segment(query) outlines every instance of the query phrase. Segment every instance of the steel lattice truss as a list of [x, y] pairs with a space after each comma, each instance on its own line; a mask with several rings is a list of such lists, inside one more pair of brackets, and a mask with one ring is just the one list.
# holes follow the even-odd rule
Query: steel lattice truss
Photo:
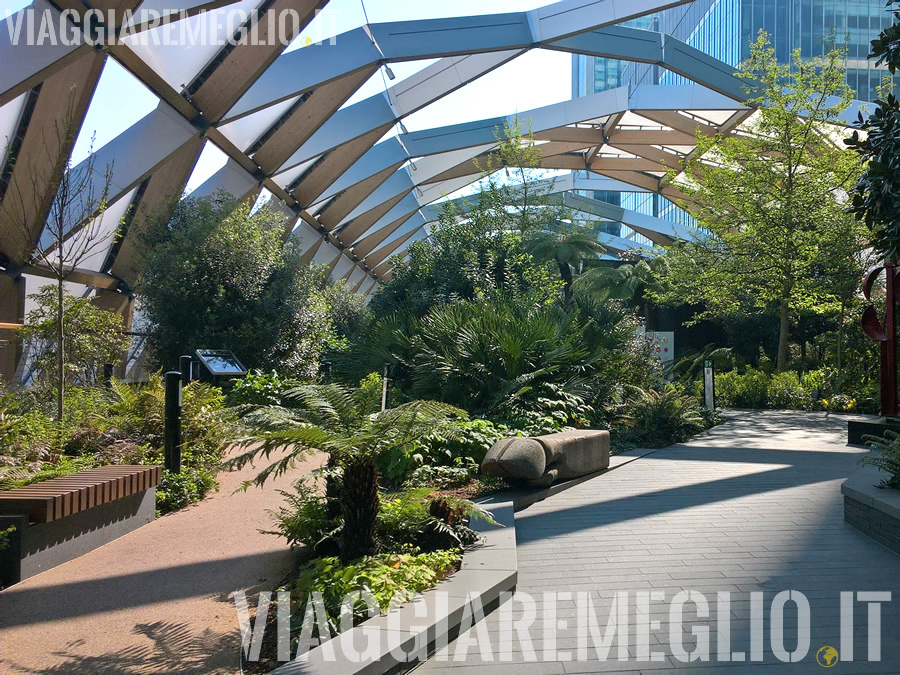
[[[101, 291], [131, 287], [140, 273], [143, 227], [172, 194], [181, 194], [206, 142], [212, 142], [229, 156], [226, 165], [192, 193], [205, 196], [221, 191], [249, 200], [266, 188], [290, 217], [291, 230], [300, 238], [308, 259], [330, 266], [334, 277], [347, 279], [356, 290], [366, 293], [391, 274], [390, 259], [424, 236], [437, 213], [432, 203], [480, 178], [472, 160], [496, 150], [496, 129], [513, 118], [496, 118], [385, 137], [400, 120], [529, 50], [537, 48], [657, 64], [696, 83], [682, 86], [620, 88], [517, 114], [538, 141], [543, 167], [573, 172], [552, 180], [552, 188], [569, 206], [593, 217], [619, 221], [661, 245], [688, 234], [675, 224], [576, 195], [573, 190], [616, 190], [657, 193], [674, 200], [680, 193], [665, 181], [665, 167], [676, 167], [694, 149], [696, 129], [709, 134], [731, 130], [751, 112], [741, 104], [744, 88], [729, 66], [669, 36], [615, 25], [689, 0], [564, 0], [529, 12], [372, 24], [338, 35], [335, 40], [284, 53], [282, 44], [211, 47], [187, 64], [179, 46], [139, 45], [132, 37], [97, 48], [82, 41], [70, 46], [13, 45], [7, 25], [0, 27], [0, 121], [8, 120], [14, 144], [4, 153], [0, 197], [0, 251], [7, 271], [41, 274], [26, 254], [42, 236], [52, 180], [27, 187], [43, 198], [32, 204], [14, 200], [41, 162], [61, 172], [70, 147], [45, 148], [47, 137], [66, 113], [65, 98], [75, 86], [74, 111], [83, 121], [105, 59], [117, 59], [160, 99], [157, 108], [96, 152], [95, 167], [113, 166], [113, 193], [105, 216], [116, 228], [122, 214], [130, 214], [122, 237], [71, 278]], [[232, 6], [259, 9], [261, 27], [269, 13], [291, 9], [303, 16], [297, 35], [326, 3], [322, 0], [169, 0], [92, 0], [91, 8], [135, 11], [131, 34], [143, 31], [141, 10], [169, 4], [189, 13]], [[377, 70], [388, 63], [436, 58], [436, 62], [378, 94], [348, 106], [343, 105]], [[86, 13], [89, 3], [78, 0], [38, 0], [26, 11]], [[612, 251], [636, 247], [635, 242], [607, 236], [604, 241]], [[27, 222], [31, 241], [24, 241], [12, 222]]]

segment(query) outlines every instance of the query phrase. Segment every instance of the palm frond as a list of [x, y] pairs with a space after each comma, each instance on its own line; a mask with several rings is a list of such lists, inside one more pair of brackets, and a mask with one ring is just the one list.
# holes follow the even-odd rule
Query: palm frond
[[278, 477], [294, 467], [296, 463], [317, 451], [329, 453], [342, 450], [344, 437], [318, 426], [307, 423], [300, 423], [290, 427], [270, 429], [259, 428], [238, 439], [236, 445], [249, 450], [234, 457], [222, 465], [229, 469], [240, 469], [258, 459], [270, 459], [273, 453], [286, 450], [287, 454], [268, 465], [251, 481], [246, 484], [262, 485], [270, 477]]
[[355, 403], [353, 391], [340, 385], [334, 384], [314, 384], [295, 387], [287, 391], [284, 396], [285, 400], [289, 403], [299, 403], [312, 417], [311, 421], [325, 428], [335, 430], [339, 429], [347, 433], [360, 424], [360, 414]]

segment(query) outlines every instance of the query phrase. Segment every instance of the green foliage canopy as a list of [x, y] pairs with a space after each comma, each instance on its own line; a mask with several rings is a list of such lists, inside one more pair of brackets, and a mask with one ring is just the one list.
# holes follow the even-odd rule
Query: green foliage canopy
[[[437, 223], [428, 238], [409, 245], [409, 261], [395, 260], [393, 278], [381, 287], [372, 302], [372, 309], [380, 317], [402, 309], [420, 317], [434, 306], [456, 301], [542, 294], [541, 300], [549, 303], [558, 298], [561, 286], [571, 287], [571, 278], [567, 284], [553, 280], [548, 261], [557, 266], [557, 250], [542, 238], [533, 245], [548, 255], [542, 258], [532, 255], [522, 241], [546, 231], [551, 241], [560, 234], [565, 212], [548, 198], [549, 187], [541, 182], [539, 149], [517, 121], [496, 132], [498, 148], [482, 162], [474, 162], [483, 177], [476, 193], [469, 199], [443, 202]], [[592, 245], [578, 238], [577, 247], [579, 253], [591, 245], [597, 251], [596, 237]], [[576, 262], [571, 250], [566, 249], [565, 264]], [[576, 236], [569, 244], [569, 249], [576, 248]]]
[[[871, 228], [873, 248], [891, 262], [900, 259], [900, 100], [891, 92], [875, 100], [876, 108], [865, 120], [860, 112], [858, 126], [864, 132], [862, 136], [856, 130], [845, 142], [856, 151], [867, 164], [865, 171], [854, 187], [852, 197], [852, 210]], [[893, 76], [900, 65], [900, 11], [893, 9], [894, 23], [880, 33], [879, 37], [872, 41], [872, 50], [868, 58], [876, 58], [876, 66], [885, 65]], [[888, 6], [900, 4], [897, 0], [889, 0]]]
[[152, 235], [155, 240], [140, 287], [141, 305], [149, 319], [152, 343], [159, 365], [174, 366], [179, 356], [199, 348], [231, 349], [249, 369], [276, 370], [289, 377], [314, 377], [318, 371], [319, 356], [327, 346], [341, 346], [341, 330], [352, 330], [365, 311], [361, 298], [357, 298], [343, 282], [330, 283], [326, 269], [303, 263], [299, 243], [292, 239], [284, 244], [285, 216], [265, 205], [253, 211], [251, 203], [236, 204], [230, 198], [219, 196], [213, 198], [187, 199], [180, 202], [171, 221], [158, 225]]

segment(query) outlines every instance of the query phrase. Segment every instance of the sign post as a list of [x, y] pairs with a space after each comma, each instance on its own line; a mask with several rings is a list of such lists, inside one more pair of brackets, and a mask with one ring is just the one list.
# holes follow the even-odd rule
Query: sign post
[[189, 385], [192, 379], [192, 355], [182, 355], [179, 359], [179, 369], [182, 375], [182, 385], [185, 386]]
[[248, 371], [231, 351], [227, 350], [197, 349], [195, 354], [199, 363], [198, 370], [199, 379], [209, 382], [216, 386], [223, 387], [228, 387], [235, 378], [246, 376]]
[[704, 363], [703, 373], [704, 389], [704, 406], [710, 410], [715, 410], [715, 397], [714, 374], [713, 364], [711, 360], [705, 360]]

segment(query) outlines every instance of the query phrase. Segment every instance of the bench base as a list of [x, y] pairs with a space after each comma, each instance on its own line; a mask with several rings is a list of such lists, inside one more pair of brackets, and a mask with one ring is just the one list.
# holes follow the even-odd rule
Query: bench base
[[866, 442], [864, 437], [869, 436], [884, 437], [886, 429], [900, 434], [900, 422], [894, 419], [880, 418], [870, 418], [868, 419], [854, 419], [848, 420], [848, 445], [854, 445], [865, 446]]
[[0, 552], [0, 587], [8, 586], [72, 560], [135, 530], [155, 519], [155, 487], [117, 500], [46, 523], [33, 524], [23, 527], [28, 519], [21, 516], [0, 516], [0, 531], [12, 525], [18, 526], [6, 548]]

